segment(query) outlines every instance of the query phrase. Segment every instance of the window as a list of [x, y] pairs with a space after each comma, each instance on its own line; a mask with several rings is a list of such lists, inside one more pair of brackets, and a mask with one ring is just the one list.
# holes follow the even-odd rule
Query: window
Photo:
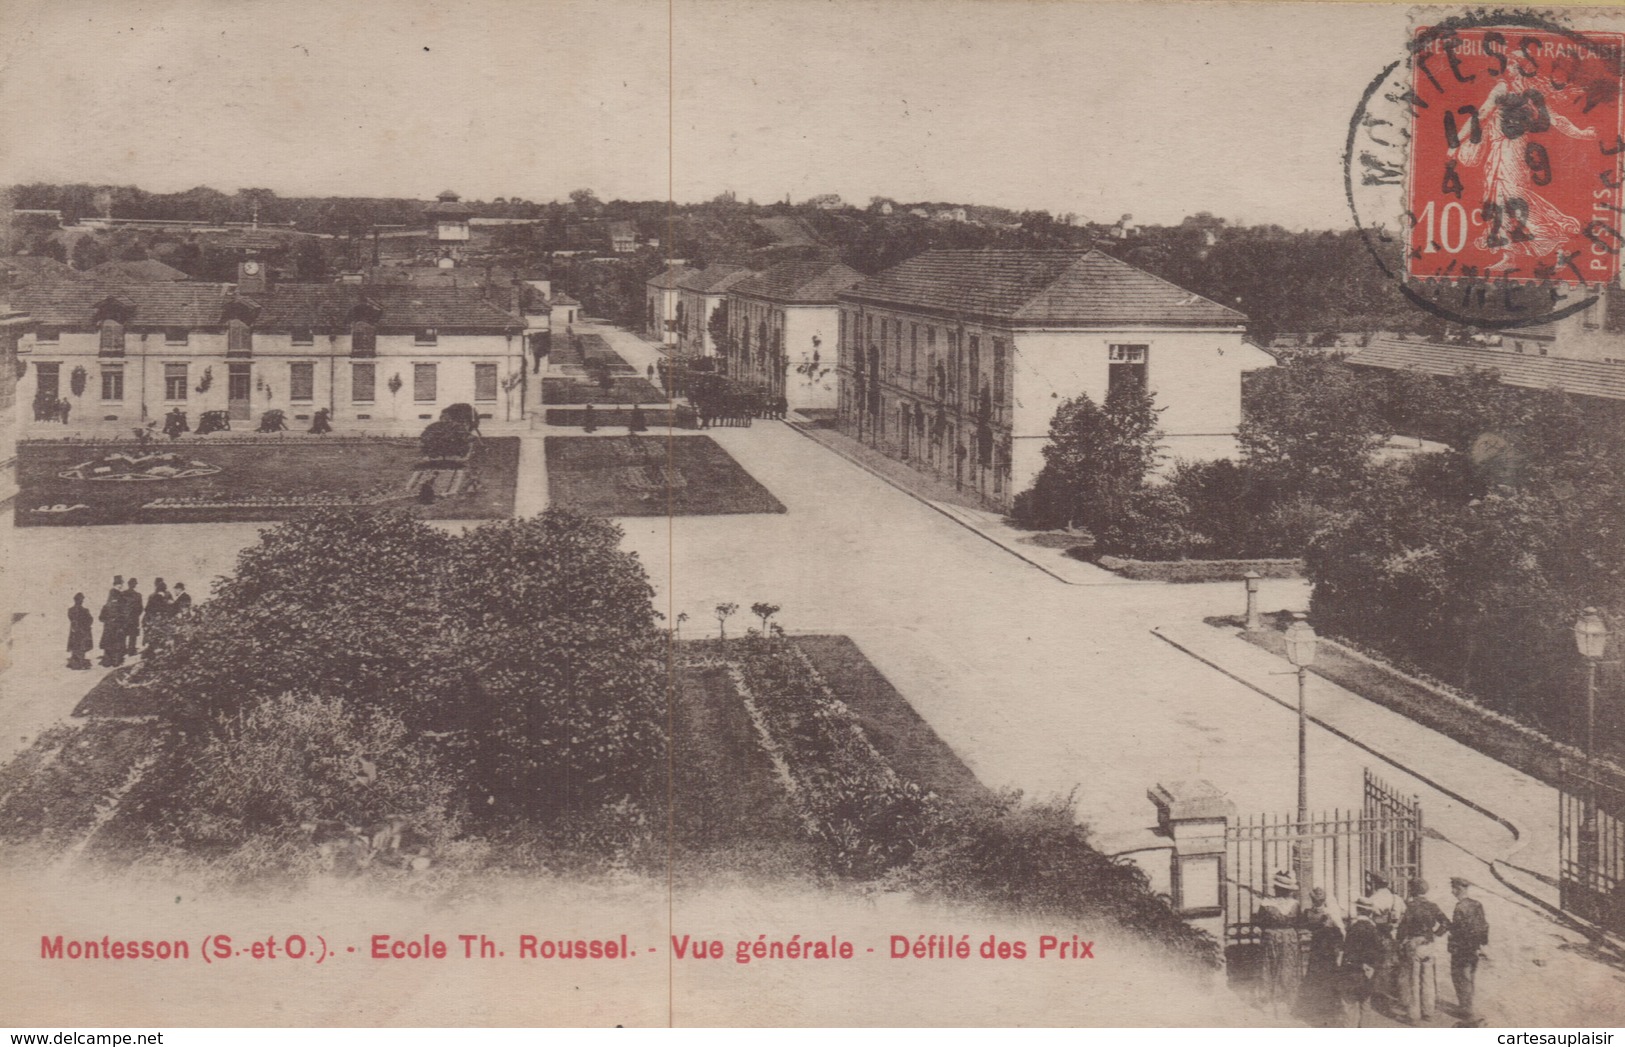
[[178, 327], [170, 327], [165, 329], [164, 336], [166, 345], [184, 345], [188, 344], [189, 336], [189, 329]]
[[364, 322], [358, 322], [352, 325], [351, 336], [351, 355], [358, 357], [372, 357], [376, 355], [376, 329], [372, 324]]
[[893, 330], [893, 373], [901, 375], [903, 368], [903, 349], [902, 328], [900, 320], [894, 320], [892, 324]]
[[970, 336], [969, 341], [968, 370], [968, 393], [973, 398], [977, 395], [980, 379], [980, 341], [978, 336]]
[[291, 340], [293, 345], [314, 345], [314, 331], [310, 328], [294, 328], [291, 333]]
[[252, 365], [245, 363], [230, 363], [228, 367], [228, 376], [227, 395], [229, 403], [245, 405], [250, 400], [252, 371]]
[[1006, 345], [1001, 339], [993, 339], [993, 390], [994, 410], [997, 411], [1002, 408], [1005, 398], [1006, 376]]
[[42, 362], [35, 364], [36, 380], [36, 398], [40, 399], [57, 400], [60, 396], [60, 363], [46, 363]]
[[55, 344], [59, 342], [60, 333], [58, 328], [53, 326], [39, 326], [35, 332], [35, 342], [38, 344]]
[[290, 401], [314, 401], [314, 362], [292, 362], [290, 366], [289, 386], [290, 392]]
[[848, 315], [845, 310], [840, 310], [838, 313], [839, 330], [838, 335], [838, 351], [844, 352], [848, 346], [848, 334], [847, 323]]
[[431, 403], [437, 400], [437, 365], [430, 363], [414, 364], [414, 401], [421, 403]]
[[104, 368], [101, 373], [101, 400], [106, 401], [122, 401], [124, 397], [124, 373], [123, 366]]
[[433, 345], [437, 344], [438, 338], [438, 333], [436, 328], [421, 328], [416, 331], [414, 337], [414, 344], [419, 345]]
[[1515, 353], [1520, 354], [1524, 354], [1524, 344], [1520, 341], [1514, 341], [1513, 344]]
[[358, 403], [372, 403], [375, 398], [376, 374], [376, 365], [371, 363], [357, 363], [352, 365], [352, 401]]
[[917, 378], [918, 372], [919, 324], [910, 324], [909, 354], [909, 374], [911, 379]]
[[109, 319], [101, 322], [100, 327], [99, 351], [103, 355], [123, 355], [125, 351], [125, 332], [124, 325], [118, 321]]
[[1147, 369], [1148, 345], [1135, 345], [1111, 344], [1108, 353], [1109, 367], [1108, 398], [1120, 387], [1127, 385], [1144, 390], [1147, 386]]
[[165, 399], [171, 401], [181, 401], [187, 399], [188, 387], [188, 365], [184, 363], [166, 363], [164, 367], [165, 383]]
[[228, 322], [227, 333], [227, 356], [252, 356], [253, 339], [252, 330], [247, 323], [241, 320], [232, 320]]
[[478, 363], [474, 365], [475, 388], [474, 397], [476, 401], [495, 401], [498, 396], [498, 366], [493, 363]]

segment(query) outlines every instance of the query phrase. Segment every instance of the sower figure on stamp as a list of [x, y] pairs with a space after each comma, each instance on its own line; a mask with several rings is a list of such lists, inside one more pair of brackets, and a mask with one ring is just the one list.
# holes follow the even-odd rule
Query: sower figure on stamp
[[1451, 888], [1457, 902], [1450, 924], [1448, 947], [1451, 960], [1451, 975], [1461, 1014], [1457, 1027], [1477, 1027], [1485, 1024], [1476, 1007], [1476, 974], [1482, 948], [1489, 942], [1489, 928], [1482, 904], [1470, 896], [1471, 882], [1461, 877], [1452, 877]]
[[66, 667], [76, 670], [90, 669], [92, 665], [85, 655], [94, 646], [93, 633], [93, 618], [91, 612], [84, 605], [85, 597], [83, 593], [75, 593], [73, 605], [68, 609], [69, 633], [66, 649], [71, 655]]
[[1412, 882], [1410, 898], [1398, 926], [1403, 999], [1406, 1020], [1413, 1023], [1431, 1018], [1436, 1010], [1437, 979], [1436, 960], [1437, 941], [1451, 926], [1440, 908], [1427, 898], [1428, 886], [1425, 880], [1417, 879]]

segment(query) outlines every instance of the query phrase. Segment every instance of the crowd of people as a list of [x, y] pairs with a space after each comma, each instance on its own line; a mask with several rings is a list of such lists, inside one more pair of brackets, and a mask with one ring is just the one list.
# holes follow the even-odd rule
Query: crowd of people
[[66, 425], [69, 421], [71, 410], [71, 402], [66, 398], [36, 397], [33, 402], [34, 421], [38, 422], [47, 421], [53, 421]]
[[1366, 894], [1358, 899], [1349, 915], [1318, 886], [1310, 891], [1307, 906], [1299, 911], [1297, 877], [1282, 871], [1272, 881], [1272, 899], [1253, 914], [1263, 948], [1262, 977], [1265, 1003], [1279, 1016], [1283, 1009], [1293, 1009], [1315, 1025], [1361, 1027], [1370, 1025], [1374, 1007], [1383, 1003], [1394, 1018], [1411, 1026], [1431, 1021], [1439, 1011], [1437, 988], [1439, 949], [1444, 944], [1457, 1001], [1458, 1027], [1479, 1027], [1485, 1023], [1477, 1007], [1476, 976], [1481, 953], [1490, 936], [1483, 905], [1471, 895], [1472, 883], [1460, 876], [1450, 878], [1456, 904], [1450, 917], [1429, 898], [1429, 884], [1419, 877], [1409, 883], [1409, 898], [1401, 900], [1382, 876], [1371, 876]]
[[107, 668], [122, 665], [125, 658], [139, 655], [141, 636], [145, 634], [150, 645], [154, 633], [160, 631], [176, 618], [190, 612], [192, 599], [183, 582], [175, 583], [172, 591], [162, 578], [155, 579], [151, 595], [142, 595], [137, 579], [115, 576], [102, 608], [93, 620], [84, 593], [76, 593], [69, 611], [68, 668], [78, 670], [93, 668], [87, 656], [96, 645], [93, 634], [96, 620], [102, 624], [100, 665]]

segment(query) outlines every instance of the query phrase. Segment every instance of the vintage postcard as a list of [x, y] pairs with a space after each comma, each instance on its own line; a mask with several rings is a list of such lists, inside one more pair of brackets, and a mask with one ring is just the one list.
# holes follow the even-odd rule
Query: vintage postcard
[[0, 545], [6, 552], [0, 698], [0, 1016], [17, 1029], [310, 1026], [652, 1026], [1563, 1027], [1584, 1044], [1625, 1023], [1625, 185], [1625, 17], [1607, 8], [966, 0], [411, 0], [369, 5], [292, 0], [16, 0], [0, 12]]

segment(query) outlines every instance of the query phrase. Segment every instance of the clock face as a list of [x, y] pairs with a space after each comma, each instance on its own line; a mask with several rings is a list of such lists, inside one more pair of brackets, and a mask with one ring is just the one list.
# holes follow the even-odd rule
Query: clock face
[[244, 264], [243, 270], [246, 275], [256, 275], [259, 271], [260, 267], [257, 262], [250, 261]]

